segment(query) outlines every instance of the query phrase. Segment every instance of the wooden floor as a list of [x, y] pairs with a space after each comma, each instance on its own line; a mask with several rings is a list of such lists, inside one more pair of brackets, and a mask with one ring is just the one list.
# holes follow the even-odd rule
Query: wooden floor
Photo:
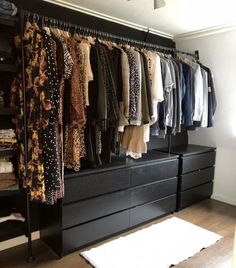
[[[222, 235], [224, 238], [219, 241], [215, 244], [176, 266], [176, 268], [231, 268], [231, 263], [233, 248], [233, 243], [236, 220], [236, 207], [214, 200], [207, 200], [202, 202], [174, 214], [175, 216]], [[30, 267], [45, 268], [92, 268], [79, 254], [79, 252], [74, 253], [61, 259], [57, 258], [50, 249], [44, 245], [41, 241], [35, 241], [33, 244], [33, 249], [36, 259], [33, 263], [29, 264], [25, 262], [26, 252], [26, 246], [22, 245], [11, 249], [0, 252], [0, 268], [10, 268], [14, 267], [21, 268], [25, 267], [32, 268]], [[170, 217], [170, 216], [159, 219], [156, 223]], [[130, 268], [128, 267], [120, 267], [123, 268]]]

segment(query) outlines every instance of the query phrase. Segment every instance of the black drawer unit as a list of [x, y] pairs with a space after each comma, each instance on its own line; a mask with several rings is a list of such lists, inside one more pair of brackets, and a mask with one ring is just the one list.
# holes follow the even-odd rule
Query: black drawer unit
[[215, 151], [211, 152], [208, 152], [194, 155], [188, 156], [182, 156], [182, 174], [183, 174], [204, 168], [213, 166], [215, 163]]
[[164, 198], [142, 205], [136, 207], [130, 210], [130, 226], [134, 226], [141, 223], [166, 214], [170, 212], [175, 210], [176, 194], [174, 194]]
[[212, 195], [213, 185], [213, 181], [206, 183], [195, 187], [181, 192], [180, 191], [179, 198], [178, 202], [179, 200], [180, 209], [188, 206], [203, 200], [208, 198]]
[[214, 174], [214, 169], [216, 153], [216, 148], [196, 145], [187, 144], [189, 145], [175, 147], [171, 148], [171, 153], [179, 155], [179, 169], [178, 182], [177, 205], [177, 210], [184, 208], [200, 201], [204, 199], [209, 198], [212, 194]]
[[68, 177], [65, 181], [65, 196], [63, 199], [63, 203], [68, 203], [72, 202], [91, 197], [97, 196], [102, 194], [116, 191], [128, 188], [130, 184], [130, 169], [120, 169], [118, 170], [109, 171], [101, 172], [95, 172], [91, 174], [87, 174], [86, 172], [74, 173]]
[[96, 197], [67, 205], [62, 206], [62, 228], [66, 228], [86, 222], [120, 211], [130, 208], [130, 190], [121, 191]]
[[142, 185], [148, 183], [155, 182], [158, 180], [175, 177], [176, 175], [176, 169], [178, 169], [178, 164], [180, 163], [174, 159], [175, 160], [170, 160], [165, 162], [157, 163], [146, 164], [141, 166], [132, 168], [131, 183], [132, 186]]
[[111, 164], [97, 169], [83, 170], [80, 172], [66, 172], [65, 177], [65, 195], [64, 199], [53, 207], [44, 205], [42, 208], [42, 227], [40, 233], [43, 240], [60, 256], [62, 256], [92, 243], [113, 235], [137, 225], [151, 220], [175, 211], [176, 206], [177, 194], [178, 174], [179, 160], [177, 155], [154, 151], [150, 151], [146, 156], [138, 160], [134, 160], [125, 157], [114, 159]]
[[97, 220], [68, 229], [63, 231], [62, 233], [63, 249], [62, 247], [63, 254], [69, 253], [85, 245], [111, 235], [127, 229], [129, 228], [129, 212], [127, 209], [126, 211], [120, 212]]
[[167, 179], [162, 181], [140, 186], [135, 188], [131, 188], [131, 205], [132, 207], [140, 205], [169, 196], [176, 193], [177, 185], [177, 177], [175, 178]]
[[182, 176], [178, 179], [180, 179], [180, 183], [179, 186], [181, 191], [183, 191], [194, 187], [208, 182], [212, 181], [214, 176], [214, 167], [208, 167], [210, 168], [206, 168], [202, 169], [192, 172], [186, 174], [182, 174]]

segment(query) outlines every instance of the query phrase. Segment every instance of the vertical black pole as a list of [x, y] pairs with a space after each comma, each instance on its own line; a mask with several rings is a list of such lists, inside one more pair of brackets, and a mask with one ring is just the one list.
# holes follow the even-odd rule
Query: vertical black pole
[[168, 152], [170, 155], [171, 151], [171, 135], [169, 132], [168, 137]]
[[[28, 153], [27, 130], [27, 118], [26, 97], [26, 92], [25, 71], [25, 64], [24, 59], [25, 61], [24, 52], [24, 45], [23, 41], [24, 29], [24, 12], [20, 10], [20, 16], [21, 40], [21, 44], [22, 70], [22, 78], [23, 98], [23, 107], [24, 113], [23, 117], [24, 123], [24, 158], [26, 168], [28, 160], [27, 157]], [[31, 229], [31, 225], [30, 204], [30, 197], [28, 192], [26, 189], [26, 198], [27, 220], [27, 235], [28, 239], [27, 248], [27, 262], [32, 262], [34, 259], [32, 251], [32, 244]]]
[[30, 195], [27, 191], [26, 196], [27, 194], [27, 201], [26, 199], [27, 207], [27, 232], [28, 240], [27, 247], [28, 251], [27, 262], [29, 263], [33, 262], [35, 258], [34, 258], [32, 250], [32, 244], [31, 227], [31, 223], [30, 206]]

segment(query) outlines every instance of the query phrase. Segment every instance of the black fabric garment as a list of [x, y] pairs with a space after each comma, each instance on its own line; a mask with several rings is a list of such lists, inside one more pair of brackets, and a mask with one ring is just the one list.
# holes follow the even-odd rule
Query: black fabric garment
[[96, 125], [88, 124], [86, 124], [86, 127], [84, 133], [86, 149], [86, 159], [85, 157], [82, 161], [82, 166], [85, 167], [90, 167], [95, 168], [101, 166], [102, 162], [99, 154], [96, 149], [97, 149], [97, 143], [98, 141], [96, 139]]
[[179, 68], [178, 63], [174, 60], [172, 60], [175, 69], [176, 81], [176, 88], [175, 92], [176, 96], [176, 119], [175, 128], [172, 132], [172, 134], [175, 134], [181, 132], [181, 117], [182, 109], [181, 105], [182, 101], [181, 90], [181, 78], [182, 74]]
[[107, 112], [109, 115], [109, 121], [114, 121], [119, 120], [119, 109], [118, 105], [116, 91], [117, 93], [115, 82], [114, 83], [113, 71], [114, 69], [110, 52], [107, 47], [104, 47], [103, 45], [96, 43], [95, 45], [97, 49], [99, 56], [102, 68], [104, 79], [104, 84], [106, 92], [107, 106]]
[[151, 88], [149, 72], [148, 67], [148, 61], [144, 53], [140, 53], [141, 57], [142, 55], [144, 66], [145, 79], [146, 85], [147, 99], [148, 103], [149, 115], [150, 117], [153, 116], [153, 110], [151, 94]]
[[105, 83], [107, 92], [107, 104], [108, 102], [107, 109], [108, 107], [107, 113], [109, 114], [108, 123], [106, 131], [102, 132], [102, 151], [101, 155], [103, 160], [108, 163], [112, 162], [111, 161], [111, 154], [116, 152], [118, 136], [119, 111], [118, 102], [118, 97], [117, 95], [119, 83], [118, 78], [118, 73], [117, 66], [115, 69], [113, 60], [115, 55], [116, 62], [119, 58], [119, 54], [114, 55], [115, 52], [113, 52], [106, 47], [99, 44], [100, 55], [99, 53], [101, 63], [102, 63], [105, 80]]
[[140, 86], [139, 68], [137, 62], [135, 58], [134, 51], [131, 49], [125, 49], [125, 53], [127, 54], [128, 58], [129, 65], [130, 71], [130, 85], [129, 104], [129, 120], [137, 120], [138, 106], [138, 101]]
[[172, 134], [176, 134], [177, 119], [177, 115], [178, 103], [177, 97], [178, 93], [177, 94], [178, 88], [176, 88], [180, 85], [178, 85], [179, 81], [178, 72], [178, 68], [175, 64], [174, 60], [172, 60], [172, 58], [168, 60], [170, 61], [169, 62], [170, 66], [173, 73], [172, 73], [174, 80], [173, 79], [174, 84], [172, 89], [173, 95], [172, 94], [173, 104], [173, 115], [171, 131]]
[[64, 125], [69, 125], [71, 122], [70, 118], [71, 110], [71, 103], [70, 99], [71, 93], [71, 88], [70, 81], [69, 79], [65, 79], [64, 88], [64, 106], [63, 113]]
[[103, 74], [101, 68], [101, 64], [97, 50], [96, 46], [91, 46], [90, 59], [91, 66], [93, 74], [93, 79], [89, 84], [89, 101], [90, 105], [87, 108], [87, 121], [89, 124], [93, 124], [97, 123], [98, 124], [105, 128], [107, 117], [106, 95], [104, 88], [104, 79]]
[[214, 125], [214, 115], [216, 110], [217, 104], [216, 96], [215, 91], [215, 90], [212, 73], [210, 69], [207, 67], [200, 64], [201, 67], [207, 72], [208, 76], [208, 111], [208, 126], [206, 127], [213, 127]]
[[[117, 150], [118, 131], [119, 113], [117, 95], [119, 91], [118, 88], [121, 82], [119, 80], [119, 66], [114, 67], [114, 62], [119, 64], [120, 58], [120, 52], [108, 50], [106, 46], [97, 43], [91, 47], [90, 58], [92, 70], [94, 78], [89, 85], [89, 93], [90, 91], [89, 100], [90, 104], [87, 110], [87, 123], [86, 132], [88, 136], [86, 139], [86, 149], [91, 163], [96, 166], [101, 164], [101, 159], [107, 162], [111, 162], [111, 153]], [[101, 135], [97, 135], [97, 131], [101, 131]], [[99, 151], [101, 146], [101, 152]]]
[[157, 104], [158, 114], [158, 125], [160, 130], [164, 130], [166, 129], [165, 120], [165, 102], [163, 101]]
[[189, 126], [193, 125], [193, 101], [192, 103], [193, 97], [193, 89], [194, 91], [193, 84], [193, 71], [191, 67], [187, 64], [183, 62], [181, 62], [183, 73], [183, 75], [186, 87], [184, 97], [183, 95], [182, 103], [183, 121], [184, 125]]
[[[165, 131], [166, 127], [165, 120], [166, 111], [165, 111], [166, 109], [165, 100], [157, 104], [158, 112], [158, 122], [159, 130]], [[165, 72], [164, 63], [162, 59], [161, 62], [161, 68], [162, 82], [163, 84], [164, 83], [165, 79]], [[164, 99], [165, 97], [165, 91], [164, 93]], [[164, 88], [164, 84], [163, 85], [163, 89]]]
[[142, 55], [140, 56], [141, 68], [141, 96], [142, 102], [141, 100], [142, 106], [142, 123], [144, 124], [148, 124], [149, 122], [150, 117], [149, 116], [149, 110], [147, 94], [146, 80], [146, 76], [144, 66], [144, 61]]
[[49, 82], [49, 92], [50, 92], [52, 107], [53, 105], [52, 113], [49, 120], [49, 125], [43, 131], [43, 139], [42, 137], [43, 145], [43, 155], [44, 167], [45, 183], [45, 187], [46, 203], [50, 204], [54, 204], [57, 199], [56, 193], [60, 192], [61, 186], [60, 161], [59, 157], [59, 153], [57, 143], [57, 120], [59, 109], [59, 101], [60, 97], [59, 92], [59, 85], [58, 76], [56, 71], [55, 60], [52, 49], [52, 45], [51, 41], [50, 36], [47, 35], [45, 31], [41, 31], [45, 41], [44, 43], [46, 50], [47, 67], [47, 71]]
[[57, 48], [56, 51], [56, 60], [55, 58], [57, 71], [59, 82], [61, 79], [65, 72], [65, 68], [64, 55], [63, 47], [62, 43], [58, 38], [52, 31], [51, 33], [51, 37], [56, 43]]
[[90, 167], [96, 167], [101, 165], [101, 160], [99, 155], [97, 152], [98, 142], [96, 139], [96, 126], [100, 126], [101, 129], [105, 130], [106, 128], [107, 115], [106, 94], [104, 86], [104, 79], [100, 60], [96, 46], [91, 46], [90, 57], [90, 61], [93, 74], [93, 80], [89, 84], [89, 102], [90, 104], [87, 108], [87, 116], [85, 132], [86, 161], [88, 161]]
[[113, 48], [111, 51], [111, 56], [113, 64], [112, 65], [114, 69], [113, 72], [113, 77], [115, 85], [116, 91], [117, 89], [116, 94], [118, 102], [120, 102], [123, 100], [122, 97], [123, 88], [122, 75], [121, 57], [121, 50], [116, 48]]

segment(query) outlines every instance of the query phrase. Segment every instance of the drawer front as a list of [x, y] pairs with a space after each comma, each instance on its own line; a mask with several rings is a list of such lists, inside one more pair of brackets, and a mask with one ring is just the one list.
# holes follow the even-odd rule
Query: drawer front
[[132, 168], [131, 179], [131, 185], [134, 186], [145, 184], [165, 179], [170, 178], [176, 177], [178, 173], [178, 163], [179, 163], [178, 159], [173, 159], [175, 160], [171, 160], [164, 162], [147, 164], [142, 166]]
[[131, 189], [131, 206], [135, 206], [140, 205], [159, 199], [166, 197], [173, 194], [176, 194], [177, 190], [177, 178], [173, 178], [167, 180], [150, 184], [142, 186], [141, 186]]
[[134, 226], [142, 223], [149, 220], [154, 219], [158, 217], [172, 212], [175, 211], [176, 207], [176, 195], [171, 195], [171, 196], [140, 206], [134, 208], [130, 210], [130, 226]]
[[62, 227], [67, 228], [76, 225], [98, 218], [126, 209], [130, 207], [130, 193], [127, 189], [126, 191], [122, 191], [93, 198], [91, 199], [80, 201], [76, 203], [65, 205], [62, 208], [63, 213], [62, 214]]
[[65, 196], [63, 199], [63, 203], [67, 203], [95, 196], [103, 194], [128, 188], [130, 185], [130, 169], [120, 169], [118, 170], [99, 173], [85, 176], [80, 176], [73, 178], [69, 178], [65, 180]]
[[179, 193], [178, 202], [178, 209], [181, 209], [191, 205], [200, 201], [208, 198], [212, 195], [213, 189], [213, 182], [208, 182], [210, 183], [204, 184], [202, 185]]
[[210, 167], [210, 168], [203, 169], [198, 171], [194, 171], [194, 172], [183, 175], [182, 174], [180, 190], [183, 191], [190, 188], [206, 183], [211, 181], [214, 177], [214, 167]]
[[216, 153], [214, 152], [209, 152], [207, 153], [199, 154], [192, 156], [187, 157], [183, 157], [182, 162], [182, 173], [185, 173], [200, 169], [212, 166], [215, 164], [215, 157]]
[[129, 228], [129, 211], [124, 211], [107, 217], [85, 224], [66, 230], [64, 230], [62, 235], [63, 237], [63, 253], [65, 254], [73, 251], [90, 243], [109, 236], [116, 233]]

